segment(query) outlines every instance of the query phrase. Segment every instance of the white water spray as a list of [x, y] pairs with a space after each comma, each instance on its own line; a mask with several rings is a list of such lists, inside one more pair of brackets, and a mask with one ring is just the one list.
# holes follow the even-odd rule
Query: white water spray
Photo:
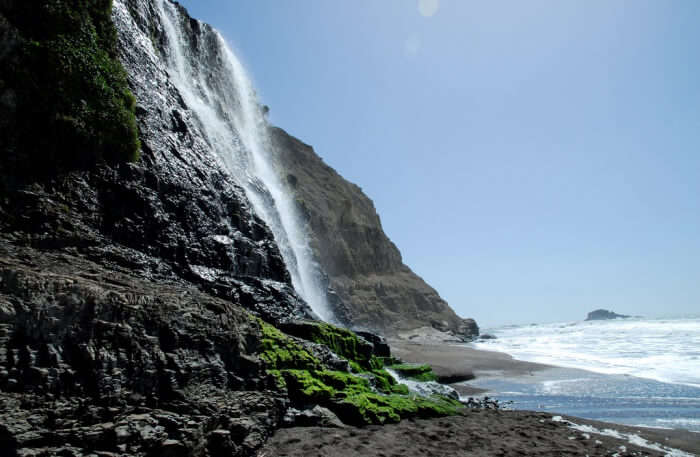
[[214, 152], [237, 183], [243, 187], [257, 215], [261, 217], [272, 231], [291, 276], [294, 288], [323, 320], [332, 320], [323, 284], [293, 199], [284, 188], [273, 166], [269, 151], [271, 145], [267, 123], [251, 82], [242, 64], [218, 32], [212, 29], [208, 40], [186, 41], [183, 18], [170, 0], [157, 0], [166, 39], [166, 59], [171, 79], [188, 106], [201, 123], [201, 127]]

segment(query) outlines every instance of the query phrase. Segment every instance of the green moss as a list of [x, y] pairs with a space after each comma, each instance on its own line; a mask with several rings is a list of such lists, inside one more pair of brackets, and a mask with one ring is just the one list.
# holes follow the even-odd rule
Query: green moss
[[297, 336], [313, 342], [325, 345], [338, 355], [356, 363], [364, 369], [379, 369], [383, 366], [381, 360], [373, 356], [371, 346], [365, 342], [360, 340], [358, 336], [352, 331], [321, 322], [306, 322], [302, 325], [289, 328]]
[[260, 351], [259, 356], [266, 364], [269, 369], [279, 370], [280, 369], [312, 369], [320, 367], [320, 362], [300, 345], [288, 336], [281, 332], [273, 326], [259, 319], [257, 321], [261, 329], [262, 336], [260, 344]]
[[407, 395], [409, 394], [409, 390], [407, 386], [402, 384], [397, 384], [392, 385], [391, 388], [391, 393], [403, 395]]
[[293, 400], [304, 403], [312, 403], [327, 404], [333, 397], [336, 393], [335, 389], [325, 383], [313, 373], [307, 370], [283, 370], [281, 373], [284, 378], [290, 397]]
[[111, 20], [111, 0], [36, 0], [19, 4], [8, 12], [8, 18], [26, 40], [25, 44], [14, 51], [0, 71], [0, 77], [16, 93], [18, 101], [12, 133], [6, 146], [7, 152], [3, 159], [9, 169], [18, 172], [49, 173], [77, 168], [86, 168], [103, 161], [112, 163], [138, 160], [140, 147], [135, 115], [135, 100], [128, 86], [126, 74], [116, 55], [116, 31]]
[[323, 370], [316, 373], [316, 376], [323, 382], [336, 390], [336, 392], [341, 392], [345, 395], [352, 395], [371, 391], [370, 390], [370, 385], [367, 379], [347, 373], [329, 370]]
[[[295, 405], [300, 406], [319, 404], [327, 407], [336, 413], [342, 421], [354, 425], [377, 424], [396, 422], [408, 417], [431, 417], [455, 414], [461, 407], [461, 403], [442, 397], [425, 398], [410, 395], [406, 386], [398, 384], [383, 367], [383, 361], [370, 356], [360, 360], [348, 360], [353, 373], [325, 369], [324, 365], [295, 340], [269, 324], [257, 319], [262, 334], [258, 354], [265, 364], [269, 374], [273, 376], [279, 389], [284, 390]], [[339, 355], [362, 352], [353, 349], [352, 339], [345, 330], [333, 328], [328, 331], [329, 324], [312, 325], [314, 332], [319, 327], [333, 345], [332, 349]]]
[[444, 416], [456, 414], [463, 406], [459, 402], [442, 397], [425, 398], [416, 396], [395, 395], [384, 395], [373, 393], [365, 393], [347, 397], [342, 401], [338, 409], [340, 418], [346, 422], [358, 425], [367, 424], [381, 424], [391, 422], [397, 422], [404, 418], [417, 417], [423, 418]]
[[437, 377], [429, 365], [403, 364], [393, 365], [390, 368], [398, 373], [402, 377], [424, 382], [437, 380]]
[[344, 422], [356, 425], [379, 424], [390, 422], [397, 422], [404, 418], [413, 417], [433, 417], [456, 414], [462, 406], [459, 402], [443, 397], [426, 398], [410, 395], [404, 385], [395, 393], [387, 395], [372, 391], [367, 380], [361, 377], [346, 373], [328, 370], [297, 370], [289, 369], [277, 371], [283, 379], [290, 398], [298, 404], [321, 404], [333, 410]]

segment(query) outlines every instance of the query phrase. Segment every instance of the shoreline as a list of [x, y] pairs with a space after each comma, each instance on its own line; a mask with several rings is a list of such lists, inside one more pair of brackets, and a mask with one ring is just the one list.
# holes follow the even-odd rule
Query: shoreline
[[[469, 381], [482, 380], [487, 378], [510, 379], [533, 379], [545, 377], [548, 371], [558, 372], [563, 371], [587, 373], [597, 373], [579, 368], [575, 369], [519, 360], [506, 353], [478, 349], [447, 342], [440, 344], [432, 341], [424, 343], [399, 339], [392, 339], [388, 341], [394, 355], [409, 363], [424, 363], [432, 366], [435, 373], [442, 379], [463, 379], [456, 383], [447, 383], [462, 396], [478, 396], [490, 390], [468, 384]], [[548, 411], [542, 413], [550, 417], [560, 415], [567, 421], [583, 426], [593, 427], [599, 430], [610, 429], [623, 433], [636, 435], [650, 442], [659, 444], [694, 454], [700, 455], [700, 433], [680, 428], [659, 428], [621, 424], [590, 419]], [[534, 413], [534, 411], [518, 410], [516, 411]]]
[[559, 367], [538, 363], [518, 360], [505, 353], [493, 351], [489, 351], [448, 343], [423, 343], [390, 338], [388, 342], [393, 355], [409, 363], [424, 363], [430, 365], [437, 376], [439, 381], [454, 388], [462, 396], [478, 395], [488, 390], [469, 385], [464, 383], [478, 378], [493, 377], [512, 377], [531, 376], [536, 372]]
[[[599, 434], [586, 429], [575, 429], [563, 419], [544, 412], [487, 410], [472, 409], [455, 416], [427, 419], [407, 419], [395, 424], [355, 427], [326, 428], [320, 427], [297, 427], [278, 430], [258, 453], [257, 457], [325, 457], [331, 455], [341, 455], [345, 457], [419, 457], [522, 456], [578, 456], [603, 457], [617, 456], [691, 457], [698, 452], [698, 440], [675, 436], [662, 442], [659, 436], [634, 428], [632, 436], [616, 432], [625, 428], [603, 423], [604, 428], [613, 430], [613, 436], [609, 433]], [[571, 418], [576, 425], [589, 425], [583, 420]]]

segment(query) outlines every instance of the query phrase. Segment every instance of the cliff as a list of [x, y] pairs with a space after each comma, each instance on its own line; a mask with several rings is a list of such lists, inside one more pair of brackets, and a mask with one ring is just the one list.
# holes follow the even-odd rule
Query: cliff
[[345, 317], [351, 325], [390, 334], [425, 326], [432, 326], [443, 331], [452, 331], [468, 341], [478, 335], [478, 328], [472, 319], [460, 319], [438, 293], [403, 263], [399, 250], [383, 231], [379, 216], [372, 202], [357, 185], [349, 182], [324, 163], [311, 147], [278, 128], [274, 128], [272, 136], [274, 150], [290, 191], [294, 194], [311, 234], [311, 244], [316, 256], [329, 278], [329, 284], [338, 295], [343, 304], [338, 314]]
[[[448, 396], [414, 397], [383, 368], [393, 362], [381, 337], [353, 332], [313, 320], [317, 316], [295, 288], [293, 273], [302, 259], [290, 255], [272, 228], [275, 221], [257, 210], [274, 199], [262, 179], [243, 170], [241, 175], [217, 151], [217, 141], [173, 69], [173, 59], [186, 57], [193, 68], [204, 68], [213, 113], [222, 126], [233, 158], [246, 157], [243, 129], [228, 122], [229, 114], [240, 114], [244, 94], [240, 86], [226, 86], [224, 77], [234, 71], [226, 63], [226, 51], [214, 29], [189, 17], [182, 7], [168, 1], [123, 0], [91, 2], [51, 0], [0, 2], [0, 141], [5, 153], [0, 158], [0, 445], [3, 455], [135, 455], [253, 456], [277, 427], [302, 423], [382, 424], [408, 418], [454, 414], [462, 405]], [[63, 65], [58, 79], [31, 76], [53, 62], [36, 57], [50, 56]], [[45, 102], [35, 119], [21, 94], [33, 92]], [[177, 56], [172, 29], [176, 29], [184, 52]], [[114, 96], [103, 106], [103, 95]]]

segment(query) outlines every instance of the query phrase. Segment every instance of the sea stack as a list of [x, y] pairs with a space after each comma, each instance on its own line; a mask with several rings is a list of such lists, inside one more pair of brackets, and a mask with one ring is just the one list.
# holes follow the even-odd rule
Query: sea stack
[[599, 320], [605, 320], [623, 318], [628, 318], [632, 316], [626, 315], [618, 314], [612, 311], [602, 309], [598, 309], [588, 313], [586, 321]]

